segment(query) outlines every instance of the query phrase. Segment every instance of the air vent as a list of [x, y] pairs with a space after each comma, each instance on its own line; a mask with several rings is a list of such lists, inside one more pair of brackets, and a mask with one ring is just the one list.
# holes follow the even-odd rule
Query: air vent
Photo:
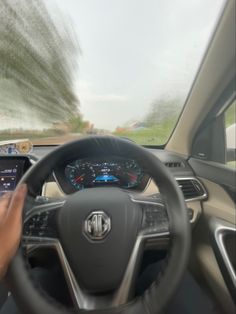
[[166, 162], [165, 165], [166, 167], [173, 168], [178, 168], [183, 167], [181, 168], [185, 167], [184, 163], [182, 162]]
[[198, 200], [206, 198], [207, 196], [206, 190], [200, 182], [200, 181], [195, 178], [176, 178], [177, 182], [183, 193], [185, 200]]

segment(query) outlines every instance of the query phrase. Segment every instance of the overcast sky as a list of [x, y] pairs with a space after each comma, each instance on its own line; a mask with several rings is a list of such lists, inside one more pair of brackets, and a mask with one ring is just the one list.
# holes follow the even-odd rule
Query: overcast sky
[[224, 0], [49, 0], [45, 1], [52, 9], [56, 4], [66, 16], [67, 20], [71, 21], [77, 34], [82, 52], [79, 58], [79, 72], [75, 82], [75, 88], [81, 103], [81, 111], [85, 118], [91, 121], [97, 128], [113, 129], [131, 119], [140, 119], [146, 114], [153, 100], [163, 97], [178, 97], [185, 98], [192, 82], [222, 6]]

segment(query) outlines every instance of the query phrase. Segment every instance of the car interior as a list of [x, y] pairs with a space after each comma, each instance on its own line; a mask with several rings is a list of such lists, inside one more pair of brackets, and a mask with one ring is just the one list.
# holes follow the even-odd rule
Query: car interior
[[13, 259], [4, 282], [0, 282], [0, 314], [7, 299], [13, 297], [21, 313], [39, 314], [70, 313], [112, 314], [199, 313], [232, 314], [236, 312], [236, 173], [235, 169], [236, 153], [235, 133], [229, 130], [226, 119], [228, 113], [236, 110], [235, 0], [227, 0], [223, 8], [177, 123], [167, 143], [163, 146], [139, 145], [127, 138], [121, 138], [111, 135], [89, 135], [61, 145], [33, 145], [32, 152], [25, 154], [0, 154], [0, 180], [6, 176], [11, 189], [11, 180], [17, 183], [28, 183], [28, 193], [24, 208], [22, 241], [19, 250]]

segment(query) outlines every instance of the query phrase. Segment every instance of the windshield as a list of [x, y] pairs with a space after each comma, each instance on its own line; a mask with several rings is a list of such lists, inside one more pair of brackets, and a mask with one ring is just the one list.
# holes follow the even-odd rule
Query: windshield
[[124, 0], [48, 0], [44, 2], [39, 0], [32, 1], [24, 0], [0, 0], [0, 141], [22, 138], [27, 138], [39, 145], [61, 143], [90, 134], [111, 134], [129, 138], [142, 145], [161, 145], [166, 143], [177, 121], [223, 4], [223, 0], [152, 0], [148, 1]]

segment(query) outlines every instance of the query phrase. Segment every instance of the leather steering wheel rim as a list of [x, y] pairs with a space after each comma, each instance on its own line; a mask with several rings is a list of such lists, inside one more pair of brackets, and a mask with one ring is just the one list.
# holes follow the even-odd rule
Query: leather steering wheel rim
[[[132, 157], [137, 156], [145, 161], [147, 168], [153, 179], [158, 186], [165, 203], [168, 214], [172, 239], [171, 247], [167, 265], [165, 270], [161, 277], [157, 280], [146, 290], [142, 296], [136, 298], [127, 304], [108, 309], [88, 310], [80, 310], [75, 313], [99, 314], [156, 314], [161, 312], [168, 303], [176, 290], [187, 266], [190, 249], [191, 237], [190, 226], [185, 203], [182, 193], [170, 172], [156, 156], [144, 148], [126, 140], [110, 136], [89, 136], [60, 146], [44, 157], [31, 167], [29, 171], [25, 174], [20, 183], [27, 183], [30, 196], [36, 196], [40, 190], [45, 180], [52, 171], [53, 167], [68, 154], [78, 156], [78, 151], [81, 158], [86, 157], [95, 152], [104, 154], [117, 155], [125, 157]], [[19, 250], [10, 265], [7, 276], [7, 280], [15, 300], [19, 308], [23, 313], [40, 314], [69, 314], [74, 313], [64, 308], [60, 308], [43, 295], [34, 287], [27, 271], [23, 257]]]

